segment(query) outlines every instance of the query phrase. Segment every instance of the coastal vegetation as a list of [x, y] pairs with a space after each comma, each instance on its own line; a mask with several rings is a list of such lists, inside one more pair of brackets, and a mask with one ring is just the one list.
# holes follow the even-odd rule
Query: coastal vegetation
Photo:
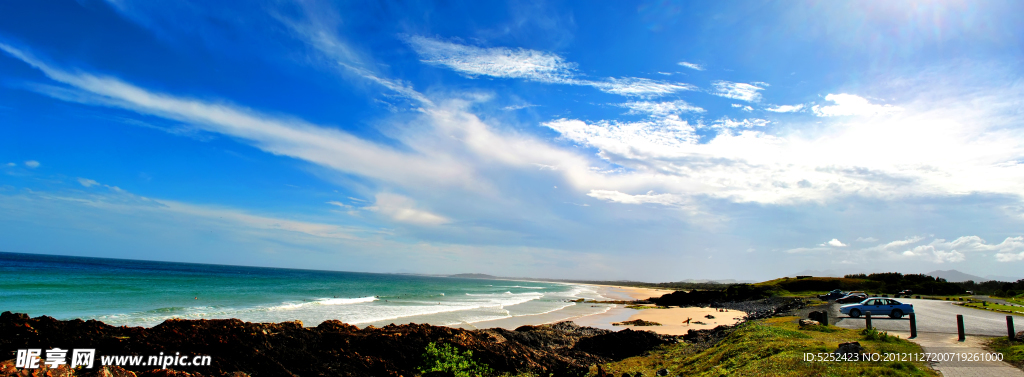
[[1005, 361], [1019, 368], [1024, 369], [1024, 337], [1020, 336], [1022, 332], [1019, 332], [1016, 340], [1011, 340], [1006, 337], [999, 337], [993, 338], [986, 343], [986, 347], [989, 351], [1002, 353]]
[[910, 290], [917, 294], [940, 295], [949, 295], [962, 293], [966, 290], [957, 283], [950, 283], [943, 279], [921, 274], [904, 274], [895, 272], [887, 273], [861, 274], [846, 275], [842, 278], [832, 277], [785, 277], [755, 284], [755, 286], [766, 287], [777, 287], [777, 291], [784, 291], [789, 294], [825, 292], [836, 289], [847, 291], [855, 290], [891, 294], [895, 294], [904, 290]]
[[448, 373], [453, 377], [468, 377], [489, 376], [494, 374], [494, 371], [488, 366], [473, 359], [473, 352], [470, 350], [466, 350], [460, 353], [458, 349], [450, 344], [446, 343], [439, 345], [431, 341], [426, 347], [423, 355], [424, 361], [424, 365], [416, 369], [421, 373], [438, 372]]
[[[601, 365], [601, 369], [606, 375], [617, 376], [626, 373], [633, 375], [638, 372], [645, 376], [655, 376], [659, 370], [665, 370], [667, 375], [706, 376], [796, 376], [820, 375], [841, 376], [933, 376], [937, 375], [922, 362], [897, 361], [837, 362], [814, 362], [804, 361], [805, 354], [823, 354], [835, 352], [839, 343], [858, 342], [869, 353], [916, 353], [922, 350], [917, 344], [880, 332], [866, 332], [829, 326], [808, 326], [801, 328], [797, 323], [799, 317], [776, 317], [740, 324], [733, 332], [711, 347], [703, 348], [696, 344], [685, 343], [663, 346], [647, 354]], [[591, 376], [598, 376], [597, 368], [592, 368]]]

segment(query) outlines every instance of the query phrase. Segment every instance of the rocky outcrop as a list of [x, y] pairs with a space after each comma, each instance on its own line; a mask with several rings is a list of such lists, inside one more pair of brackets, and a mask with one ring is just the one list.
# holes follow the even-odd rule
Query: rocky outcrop
[[[239, 372], [252, 376], [413, 376], [422, 362], [422, 355], [428, 342], [448, 343], [464, 350], [472, 350], [474, 358], [499, 372], [532, 372], [543, 375], [574, 375], [584, 372], [592, 365], [641, 354], [659, 345], [674, 342], [676, 338], [643, 331], [625, 330], [618, 332], [582, 327], [569, 322], [540, 326], [525, 326], [515, 330], [493, 329], [474, 331], [418, 324], [360, 328], [337, 321], [326, 321], [315, 327], [305, 327], [299, 322], [273, 323], [248, 323], [236, 319], [216, 320], [168, 320], [152, 328], [110, 326], [95, 320], [58, 321], [50, 317], [30, 318], [26, 315], [5, 312], [0, 317], [0, 360], [14, 359], [14, 350], [32, 348], [49, 349], [57, 347], [65, 349], [93, 348], [97, 350], [97, 367], [102, 355], [156, 355], [160, 354], [209, 355], [213, 361], [211, 366], [175, 366], [173, 371], [141, 367], [95, 369], [92, 375], [115, 376], [175, 376], [179, 377], [234, 376]], [[0, 375], [22, 375], [11, 366]]]
[[643, 319], [635, 319], [637, 320], [618, 322], [612, 323], [613, 326], [661, 326], [661, 324], [656, 322], [641, 320]]

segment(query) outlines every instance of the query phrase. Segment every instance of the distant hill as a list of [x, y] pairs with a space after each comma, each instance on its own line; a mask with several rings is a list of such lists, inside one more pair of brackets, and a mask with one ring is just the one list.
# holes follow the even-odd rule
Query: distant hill
[[680, 281], [682, 283], [707, 283], [730, 284], [754, 283], [758, 282], [754, 280], [746, 280], [724, 279], [715, 280], [703, 279], [688, 279]]
[[992, 279], [982, 277], [964, 273], [956, 270], [937, 270], [925, 274], [938, 278], [942, 278], [949, 282], [964, 282], [970, 280], [972, 280], [977, 283], [992, 280]]
[[447, 277], [458, 278], [482, 279], [497, 279], [498, 277], [490, 275], [485, 274], [473, 273], [465, 273], [461, 274], [450, 275]]

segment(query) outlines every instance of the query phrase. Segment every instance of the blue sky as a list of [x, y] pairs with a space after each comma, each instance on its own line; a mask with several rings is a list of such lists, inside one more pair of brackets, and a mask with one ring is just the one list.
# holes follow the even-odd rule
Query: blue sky
[[377, 272], [488, 273], [496, 275], [661, 281], [704, 278], [767, 279], [807, 270], [845, 272], [959, 270], [978, 275], [1020, 276], [1024, 262], [1024, 43], [1019, 2], [518, 2], [199, 2], [83, 1], [0, 2], [0, 251]]

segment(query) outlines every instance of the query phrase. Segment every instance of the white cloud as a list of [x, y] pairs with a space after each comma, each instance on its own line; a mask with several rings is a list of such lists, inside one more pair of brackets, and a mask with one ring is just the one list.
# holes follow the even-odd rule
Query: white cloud
[[506, 106], [501, 109], [506, 110], [507, 110], [511, 111], [525, 109], [525, 108], [536, 107], [540, 105], [538, 105], [525, 103], [524, 104], [512, 105]]
[[25, 161], [24, 164], [26, 167], [34, 169], [39, 167], [40, 165], [41, 164], [37, 161], [33, 160], [27, 160], [29, 161]]
[[766, 126], [771, 122], [766, 120], [753, 118], [749, 119], [735, 120], [726, 117], [713, 122], [711, 127], [727, 129], [740, 129], [745, 128], [764, 127]]
[[877, 242], [878, 240], [877, 238], [873, 237], [859, 237], [855, 240], [858, 242], [869, 242], [867, 243], [873, 242]]
[[91, 179], [81, 178], [77, 178], [77, 180], [82, 186], [86, 187], [90, 187], [95, 186], [100, 184], [96, 181]]
[[640, 97], [644, 98], [657, 97], [681, 91], [697, 90], [694, 86], [682, 83], [672, 83], [644, 78], [628, 77], [597, 80], [582, 79], [576, 72], [576, 64], [568, 62], [558, 54], [526, 49], [513, 49], [502, 47], [485, 48], [454, 43], [418, 36], [411, 36], [406, 39], [425, 63], [440, 65], [470, 76], [486, 76], [502, 78], [521, 79], [554, 84], [581, 85], [591, 86], [605, 92], [630, 97]]
[[714, 90], [712, 94], [723, 97], [750, 102], [758, 102], [761, 98], [759, 91], [763, 90], [764, 88], [750, 84], [729, 82], [720, 80], [712, 83]]
[[681, 66], [695, 70], [700, 71], [704, 71], [705, 69], [703, 66], [695, 63], [685, 62], [686, 61], [677, 63]]
[[447, 223], [451, 221], [444, 217], [431, 213], [427, 211], [415, 208], [415, 202], [411, 199], [401, 195], [389, 193], [381, 193], [376, 195], [376, 200], [373, 206], [365, 207], [365, 209], [385, 215], [396, 221], [421, 225], [438, 225]]
[[11, 167], [17, 166], [16, 165], [16, 163], [12, 162], [10, 162], [6, 164], [6, 166]]
[[335, 201], [328, 201], [327, 204], [329, 204], [340, 207], [344, 209], [351, 209], [354, 207], [352, 206], [341, 202]]
[[820, 245], [823, 246], [841, 247], [845, 247], [849, 245], [843, 243], [834, 237], [833, 239], [829, 241], [822, 244]]
[[668, 206], [682, 206], [689, 203], [687, 198], [671, 194], [657, 194], [652, 191], [645, 194], [637, 195], [632, 195], [610, 190], [591, 190], [587, 195], [597, 199], [614, 202], [628, 204], [658, 204]]
[[675, 116], [670, 116], [665, 118], [638, 122], [612, 122], [604, 121], [590, 124], [577, 120], [561, 119], [544, 123], [543, 125], [559, 132], [564, 138], [600, 149], [603, 154], [612, 154], [634, 158], [644, 158], [650, 156], [668, 156], [677, 155], [679, 150], [696, 142], [697, 137], [693, 126]]
[[753, 109], [750, 105], [734, 104], [730, 105], [734, 108], [739, 108], [744, 111], [751, 112], [749, 111], [753, 111]]
[[446, 66], [456, 71], [470, 75], [481, 75], [506, 78], [516, 78], [553, 83], [571, 83], [575, 65], [567, 62], [558, 55], [525, 49], [493, 48], [484, 48], [445, 42], [420, 36], [411, 36], [406, 40], [421, 57], [423, 62]]
[[841, 93], [843, 94], [828, 94], [825, 98], [826, 101], [830, 101], [835, 103], [835, 105], [826, 106], [816, 105], [812, 107], [813, 112], [820, 117], [843, 116], [865, 116], [896, 113], [902, 111], [902, 108], [887, 104], [885, 105], [871, 104], [867, 99], [851, 94]]
[[[598, 149], [598, 155], [609, 162], [621, 166], [623, 171], [606, 175], [607, 180], [600, 183], [622, 185], [590, 188], [635, 192], [655, 191], [685, 195], [701, 195], [733, 201], [784, 204], [807, 202], [823, 202], [852, 195], [885, 199], [997, 193], [1024, 199], [1024, 138], [1013, 128], [1024, 122], [1024, 116], [1015, 110], [1015, 99], [1024, 96], [1024, 87], [1013, 86], [996, 90], [971, 90], [965, 93], [921, 89], [920, 99], [899, 106], [904, 110], [864, 119], [823, 119], [820, 125], [808, 129], [787, 123], [767, 129], [765, 120], [736, 120], [724, 118], [707, 125], [652, 120], [647, 122], [624, 122], [613, 120], [586, 121], [574, 119], [560, 119], [544, 123], [569, 140]], [[717, 133], [698, 136], [694, 130], [700, 127], [718, 129]]]
[[782, 113], [788, 113], [799, 112], [803, 110], [805, 106], [804, 104], [799, 104], [795, 105], [780, 105], [778, 106], [765, 108], [765, 110], [773, 112]]
[[692, 85], [681, 83], [672, 83], [642, 78], [624, 77], [626, 78], [609, 78], [604, 81], [581, 81], [587, 85], [593, 86], [605, 92], [615, 94], [631, 97], [639, 97], [644, 98], [657, 97], [666, 95], [681, 91], [692, 91], [698, 89]]
[[654, 116], [664, 117], [673, 114], [677, 115], [688, 112], [702, 113], [706, 111], [702, 108], [694, 106], [682, 100], [663, 102], [639, 101], [629, 102], [616, 105], [621, 107], [630, 108], [629, 114], [648, 114]]
[[220, 133], [243, 139], [268, 152], [301, 159], [338, 170], [398, 183], [429, 182], [448, 181], [473, 185], [465, 166], [460, 166], [446, 157], [434, 156], [445, 161], [432, 160], [431, 156], [411, 154], [363, 140], [341, 131], [312, 124], [297, 119], [269, 116], [249, 109], [218, 103], [211, 103], [159, 93], [155, 93], [110, 77], [103, 77], [85, 73], [69, 73], [52, 67], [17, 49], [0, 43], [1, 49], [35, 67], [54, 80], [71, 85], [94, 96], [99, 103], [194, 124], [207, 131]]

